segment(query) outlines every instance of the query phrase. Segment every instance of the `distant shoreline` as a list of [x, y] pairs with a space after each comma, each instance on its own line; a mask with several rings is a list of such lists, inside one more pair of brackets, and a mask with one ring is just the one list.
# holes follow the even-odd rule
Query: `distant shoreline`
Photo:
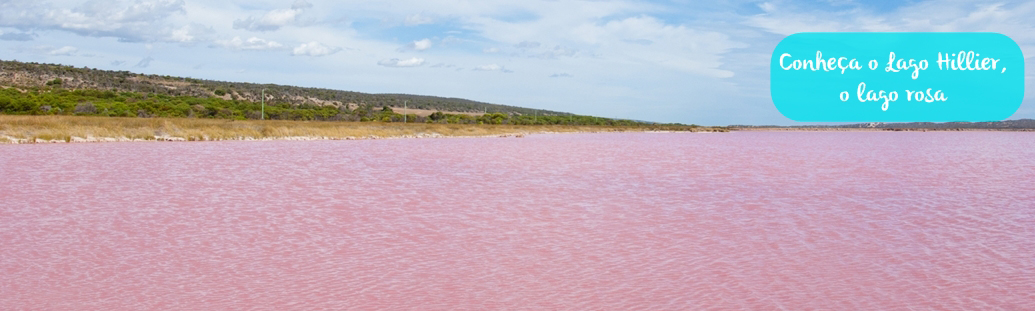
[[730, 125], [726, 127], [733, 131], [918, 131], [922, 132], [927, 131], [1018, 131], [1022, 132], [1035, 131], [1035, 120], [1029, 119], [980, 122], [944, 122], [940, 123], [928, 122], [886, 123], [880, 122], [837, 125], [806, 125], [788, 126], [766, 125]]
[[36, 116], [0, 115], [0, 144], [74, 143], [89, 142], [167, 141], [288, 140], [347, 140], [413, 138], [464, 137], [521, 137], [534, 134], [560, 133], [627, 132], [727, 132], [727, 128], [673, 125], [613, 126], [579, 125], [490, 125], [468, 124], [402, 123], [313, 121], [199, 119], [195, 118], [135, 118], [68, 116]]
[[1035, 132], [1035, 129], [1019, 128], [857, 128], [811, 127], [730, 127], [730, 132], [758, 132], [763, 131], [786, 132], [930, 132], [1003, 132]]

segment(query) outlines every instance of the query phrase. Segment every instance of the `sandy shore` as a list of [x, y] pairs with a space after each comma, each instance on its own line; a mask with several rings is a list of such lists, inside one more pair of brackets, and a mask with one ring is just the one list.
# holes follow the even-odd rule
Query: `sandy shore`
[[522, 137], [533, 134], [556, 133], [625, 132], [656, 132], [660, 131], [697, 132], [726, 131], [724, 128], [677, 126], [583, 126], [561, 125], [490, 125], [354, 122], [229, 120], [172, 118], [129, 118], [62, 116], [20, 116], [0, 115], [0, 144], [104, 142], [148, 141], [212, 141], [235, 140], [341, 140], [409, 138], [474, 137]]

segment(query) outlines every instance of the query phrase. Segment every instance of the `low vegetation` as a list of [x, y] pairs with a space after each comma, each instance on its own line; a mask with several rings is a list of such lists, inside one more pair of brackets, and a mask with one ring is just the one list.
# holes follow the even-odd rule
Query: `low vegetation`
[[484, 125], [417, 123], [346, 122], [299, 121], [276, 120], [233, 120], [177, 118], [98, 117], [92, 116], [23, 116], [0, 115], [0, 143], [66, 142], [118, 140], [181, 140], [190, 141], [268, 139], [357, 139], [403, 137], [493, 136], [513, 136], [537, 133], [560, 132], [686, 131], [726, 131], [726, 128], [662, 125], [639, 126], [547, 125]]
[[366, 103], [335, 105], [330, 104], [320, 105], [309, 103], [297, 104], [272, 100], [265, 103], [243, 100], [229, 100], [218, 97], [200, 97], [184, 95], [175, 96], [171, 95], [86, 89], [68, 90], [61, 87], [62, 83], [53, 81], [42, 87], [8, 87], [0, 89], [0, 114], [21, 115], [75, 115], [82, 116], [192, 118], [243, 120], [252, 119], [311, 121], [362, 121], [456, 124], [562, 125], [640, 126], [648, 124], [643, 122], [574, 115], [540, 115], [536, 113], [531, 115], [499, 113], [485, 113], [478, 116], [462, 113], [436, 112], [426, 116], [411, 114], [405, 115], [397, 113], [389, 106], [377, 107]]

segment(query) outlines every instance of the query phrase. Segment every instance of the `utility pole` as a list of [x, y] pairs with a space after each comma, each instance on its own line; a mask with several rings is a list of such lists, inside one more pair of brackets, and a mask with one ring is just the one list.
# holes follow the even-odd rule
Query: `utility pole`
[[264, 87], [261, 91], [261, 104], [262, 108], [261, 109], [261, 115], [260, 120], [264, 120], [264, 100], [265, 98], [264, 93], [266, 89]]
[[404, 123], [407, 123], [407, 117], [406, 113], [407, 107], [407, 100], [404, 100], [404, 109], [403, 113], [404, 117]]

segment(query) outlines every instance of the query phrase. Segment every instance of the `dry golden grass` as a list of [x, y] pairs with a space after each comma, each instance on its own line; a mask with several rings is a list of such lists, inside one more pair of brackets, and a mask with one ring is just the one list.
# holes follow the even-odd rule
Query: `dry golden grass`
[[704, 131], [726, 131], [722, 128], [598, 126], [534, 125], [487, 125], [357, 122], [296, 121], [254, 120], [241, 121], [210, 119], [170, 118], [133, 118], [66, 116], [22, 116], [0, 115], [0, 143], [51, 141], [171, 140], [226, 140], [304, 138], [321, 139], [355, 139], [400, 137], [513, 135], [550, 132], [596, 132], [619, 131], [681, 130]]

